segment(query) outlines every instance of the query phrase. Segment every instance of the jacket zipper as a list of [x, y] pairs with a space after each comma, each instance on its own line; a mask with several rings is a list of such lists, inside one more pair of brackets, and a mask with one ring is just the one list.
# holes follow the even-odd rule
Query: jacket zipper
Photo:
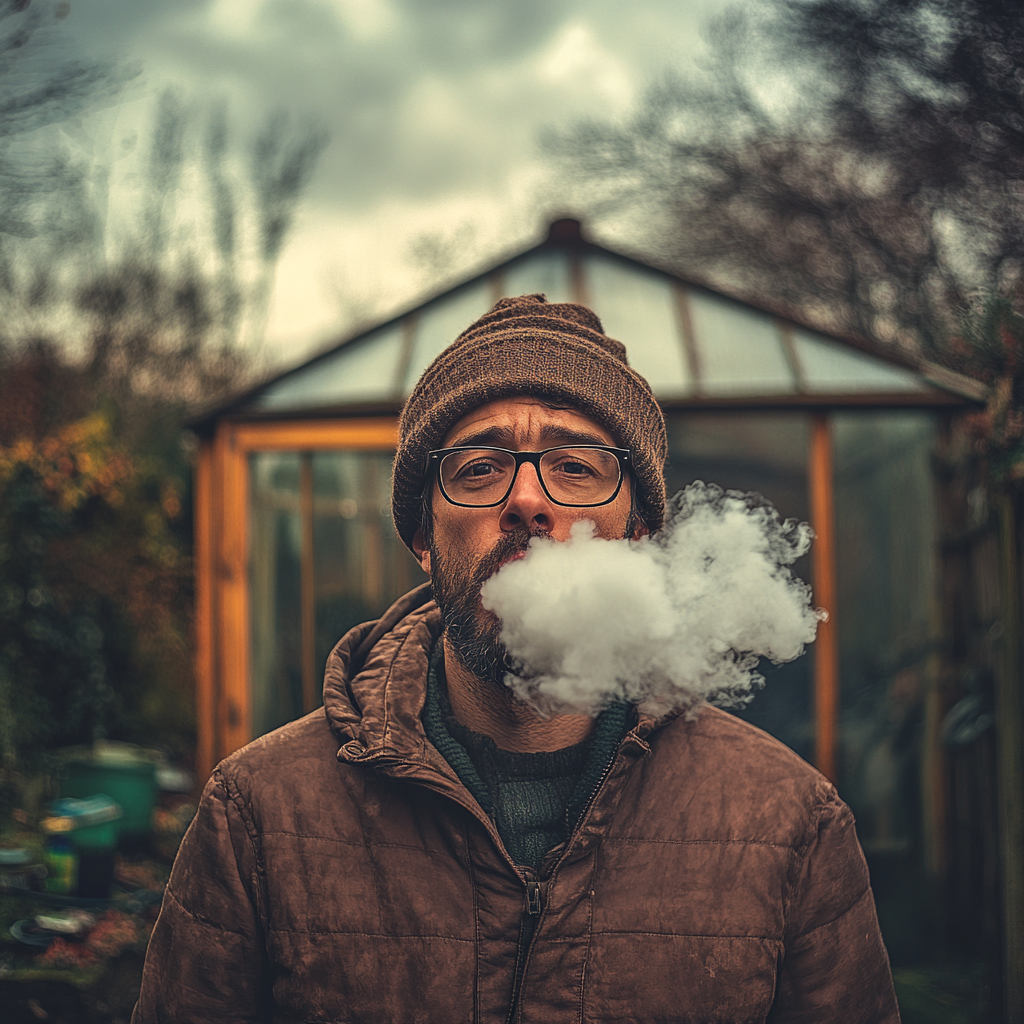
[[515, 1015], [521, 990], [521, 985], [530, 946], [537, 929], [543, 908], [541, 884], [532, 869], [524, 869], [522, 875], [525, 887], [524, 913], [520, 921], [519, 937], [512, 990], [506, 1024], [511, 1024]]
[[[519, 1000], [528, 955], [539, 921], [534, 922], [533, 927], [529, 927], [527, 923], [530, 918], [539, 918], [543, 910], [541, 884], [531, 869], [524, 869], [523, 880], [526, 888], [525, 897], [525, 912], [521, 920], [514, 978], [514, 985], [507, 1018], [507, 1024], [512, 1024]], [[568, 821], [568, 808], [566, 812], [566, 829], [569, 834], [565, 847], [567, 851], [576, 830], [575, 826], [584, 819], [599, 791], [610, 774], [618, 756], [621, 743], [591, 791], [575, 824]], [[562, 858], [554, 865], [548, 877], [555, 874]]]
[[[568, 837], [566, 843], [566, 850], [575, 834], [576, 827], [585, 817], [596, 797], [600, 789], [610, 774], [618, 756], [621, 743], [603, 771], [584, 804], [575, 823], [569, 821], [569, 810], [567, 806], [565, 814], [566, 830]], [[556, 864], [551, 873], [557, 868]]]
[[541, 891], [540, 881], [528, 876], [526, 883], [526, 913], [530, 916], [539, 916], [542, 910]]

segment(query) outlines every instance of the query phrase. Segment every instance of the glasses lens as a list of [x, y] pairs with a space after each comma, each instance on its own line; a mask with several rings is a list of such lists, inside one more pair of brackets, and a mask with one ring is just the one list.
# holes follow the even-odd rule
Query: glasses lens
[[583, 448], [560, 448], [545, 453], [541, 460], [541, 474], [552, 499], [570, 505], [592, 505], [601, 503], [611, 498], [620, 482], [621, 470], [618, 458], [613, 454], [599, 449]]
[[452, 501], [468, 505], [487, 505], [500, 502], [510, 487], [515, 465], [514, 459], [508, 454], [488, 449], [465, 449], [448, 454], [442, 460], [440, 466], [440, 478], [444, 491]]

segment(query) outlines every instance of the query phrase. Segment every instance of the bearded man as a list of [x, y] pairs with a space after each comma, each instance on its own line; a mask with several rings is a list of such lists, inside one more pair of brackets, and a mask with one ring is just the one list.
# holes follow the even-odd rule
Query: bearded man
[[403, 410], [393, 483], [395, 528], [432, 578], [384, 615], [345, 634], [328, 660], [323, 708], [252, 743], [217, 766], [176, 861], [149, 949], [135, 1023], [252, 1021], [439, 1022], [891, 1022], [899, 1019], [866, 869], [850, 813], [827, 780], [772, 737], [715, 708], [656, 717], [618, 700], [597, 714], [541, 717], [503, 684], [509, 666], [495, 620], [479, 603], [481, 584], [537, 536], [565, 542], [574, 523], [590, 519], [599, 538], [636, 538], [659, 529], [665, 511], [666, 426], [649, 388], [588, 308], [528, 296], [502, 300], [461, 335], [424, 373]]

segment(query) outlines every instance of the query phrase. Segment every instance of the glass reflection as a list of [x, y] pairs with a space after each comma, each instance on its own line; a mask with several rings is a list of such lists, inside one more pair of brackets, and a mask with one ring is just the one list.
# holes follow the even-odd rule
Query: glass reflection
[[396, 380], [397, 369], [400, 363], [403, 340], [401, 324], [395, 324], [362, 338], [272, 384], [252, 403], [254, 407], [278, 411], [388, 400], [394, 398], [401, 382]]
[[589, 256], [584, 261], [587, 290], [607, 334], [626, 343], [629, 364], [647, 380], [656, 394], [664, 396], [683, 395], [693, 388], [684, 354], [674, 283], [668, 279], [635, 266], [603, 256]]
[[[772, 502], [783, 518], [808, 519], [807, 459], [808, 425], [804, 414], [789, 412], [770, 413], [726, 412], [718, 413], [671, 413], [666, 416], [669, 440], [669, 462], [665, 474], [670, 496], [694, 480], [717, 484], [723, 488], [759, 492]], [[734, 713], [771, 733], [806, 759], [813, 759], [812, 661], [809, 654], [789, 664], [776, 667], [763, 659], [759, 669], [767, 684], [746, 708]], [[810, 562], [806, 555], [793, 568], [802, 579], [809, 580]]]
[[[378, 617], [394, 600], [427, 578], [394, 532], [390, 512], [391, 453], [379, 452], [327, 451], [312, 453], [258, 453], [250, 457], [251, 507], [250, 586], [251, 602], [251, 679], [254, 735], [260, 735], [302, 715], [308, 709], [303, 707], [303, 614], [312, 616], [314, 666], [313, 693], [318, 704], [327, 657], [341, 636], [355, 624]], [[312, 575], [312, 608], [303, 609], [303, 564]], [[312, 557], [303, 559], [303, 536], [312, 537]], [[303, 479], [313, 490], [303, 501]], [[313, 519], [304, 530], [303, 507]], [[303, 460], [308, 460], [309, 470], [303, 473]]]
[[930, 791], [936, 780], [923, 767], [929, 755], [923, 727], [932, 681], [932, 651], [936, 528], [930, 460], [935, 436], [934, 414], [915, 412], [839, 413], [833, 418], [841, 687], [839, 790], [857, 817], [858, 832], [868, 858], [882, 926], [893, 962], [911, 962], [927, 954], [935, 903], [926, 885], [927, 847], [940, 840], [924, 829], [923, 805], [943, 796]]
[[300, 507], [300, 455], [296, 453], [260, 453], [250, 457], [250, 595], [252, 707], [254, 735], [262, 734], [299, 716], [302, 704], [301, 532]]
[[352, 626], [380, 616], [394, 600], [427, 579], [412, 556], [399, 539], [392, 524], [390, 506], [391, 454], [344, 451], [326, 451], [313, 454], [313, 519], [315, 618], [315, 658], [318, 684], [322, 679], [327, 657], [341, 636]]
[[796, 382], [782, 346], [782, 337], [774, 320], [760, 311], [709, 292], [694, 289], [689, 292], [689, 303], [701, 373], [701, 386], [708, 395], [764, 394], [794, 392]]
[[568, 254], [559, 250], [538, 252], [508, 265], [503, 274], [502, 291], [505, 296], [539, 293], [545, 294], [549, 302], [572, 302], [573, 298]]
[[492, 287], [489, 281], [479, 281], [454, 292], [424, 309], [414, 320], [414, 344], [403, 383], [403, 395], [410, 392], [428, 365], [472, 323], [486, 312], [492, 304]]

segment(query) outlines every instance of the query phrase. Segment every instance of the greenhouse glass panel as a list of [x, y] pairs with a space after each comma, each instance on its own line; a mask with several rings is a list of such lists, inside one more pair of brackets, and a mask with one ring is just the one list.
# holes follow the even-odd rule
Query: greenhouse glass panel
[[488, 281], [483, 280], [454, 292], [428, 306], [420, 313], [415, 322], [415, 340], [403, 387], [403, 395], [408, 394], [428, 365], [474, 321], [485, 313], [492, 304], [492, 287]]
[[402, 324], [395, 324], [359, 339], [328, 356], [271, 385], [253, 401], [252, 406], [259, 409], [276, 411], [293, 409], [384, 401], [396, 397], [396, 376], [402, 348]]
[[679, 329], [673, 282], [655, 273], [602, 256], [588, 256], [584, 263], [587, 288], [593, 307], [601, 319], [607, 334], [622, 341], [627, 347], [629, 364], [647, 380], [658, 397], [681, 395], [690, 391], [692, 383], [686, 362]]
[[839, 648], [841, 677], [839, 790], [856, 815], [858, 832], [869, 862], [883, 931], [894, 963], [913, 961], [925, 954], [926, 930], [919, 923], [928, 920], [931, 898], [925, 884], [921, 793], [928, 780], [922, 768], [924, 703], [931, 681], [932, 640], [938, 625], [932, 622], [935, 575], [936, 520], [930, 463], [936, 435], [935, 415], [927, 412], [838, 413], [834, 417], [835, 489]]
[[300, 494], [300, 456], [296, 453], [260, 453], [250, 456], [250, 584], [252, 712], [254, 735], [261, 735], [301, 715], [302, 706], [301, 547]]
[[928, 389], [913, 372], [799, 328], [793, 331], [793, 343], [806, 388], [812, 392], [920, 392]]
[[573, 302], [572, 286], [568, 256], [564, 251], [553, 250], [533, 254], [508, 266], [503, 273], [502, 289], [504, 296], [517, 296], [525, 294], [540, 293], [545, 294], [549, 302]]
[[[783, 518], [808, 519], [807, 453], [809, 428], [804, 414], [790, 412], [768, 413], [737, 412], [711, 413], [673, 413], [668, 414], [669, 460], [665, 475], [670, 496], [695, 480], [717, 484], [724, 489], [758, 492], [772, 503]], [[809, 653], [787, 665], [775, 666], [763, 659], [759, 668], [767, 683], [747, 707], [735, 713], [743, 719], [763, 728], [808, 760], [813, 757], [814, 737], [812, 702], [812, 662]], [[806, 581], [810, 573], [809, 556], [803, 556], [793, 568]]]
[[327, 657], [339, 639], [352, 626], [380, 616], [398, 597], [427, 579], [411, 554], [399, 539], [392, 525], [390, 503], [391, 454], [347, 451], [326, 451], [313, 453], [313, 526], [315, 614], [315, 659], [318, 680], [322, 679]]
[[793, 392], [796, 384], [792, 370], [784, 354], [780, 332], [773, 318], [769, 315], [721, 297], [695, 290], [689, 293], [689, 302], [701, 372], [702, 390], [709, 395], [770, 394]]

